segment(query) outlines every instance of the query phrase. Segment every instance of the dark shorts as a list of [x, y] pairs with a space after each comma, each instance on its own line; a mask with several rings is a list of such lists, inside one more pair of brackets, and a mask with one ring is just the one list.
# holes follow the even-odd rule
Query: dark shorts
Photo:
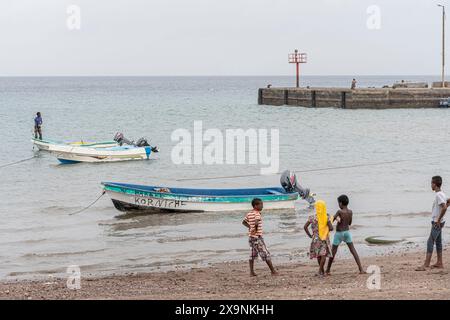
[[253, 237], [249, 237], [250, 253], [250, 260], [252, 260], [256, 259], [259, 255], [262, 260], [265, 261], [270, 261], [271, 259], [269, 251], [268, 251], [263, 238], [261, 237], [256, 237], [258, 238]]

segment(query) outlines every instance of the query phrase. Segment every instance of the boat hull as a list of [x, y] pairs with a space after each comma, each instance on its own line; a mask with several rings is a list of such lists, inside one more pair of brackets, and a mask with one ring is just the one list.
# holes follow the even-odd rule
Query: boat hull
[[32, 138], [31, 140], [36, 147], [40, 150], [47, 151], [49, 151], [50, 147], [53, 146], [57, 145], [74, 146], [84, 147], [97, 148], [109, 148], [113, 147], [118, 146], [117, 142], [113, 141], [95, 142], [85, 142], [81, 141], [77, 142], [69, 142], [69, 143], [50, 140], [43, 140]]
[[[259, 198], [263, 200], [264, 204], [264, 210], [289, 209], [294, 209], [295, 201], [298, 200], [298, 193], [287, 193], [277, 192], [277, 194], [245, 194], [245, 189], [238, 189], [242, 194], [229, 196], [217, 195], [192, 195], [157, 192], [124, 186], [104, 183], [104, 189], [111, 199], [116, 209], [127, 212], [132, 211], [163, 212], [201, 212], [246, 211], [251, 210], [251, 201], [255, 198]], [[267, 188], [270, 190], [279, 190], [279, 188]], [[250, 191], [255, 189], [246, 189]]]
[[62, 163], [66, 164], [84, 162], [92, 163], [107, 162], [113, 162], [149, 159], [151, 152], [151, 147], [130, 147], [126, 146], [122, 147], [104, 148], [94, 148], [70, 146], [55, 145], [49, 147], [49, 151]]

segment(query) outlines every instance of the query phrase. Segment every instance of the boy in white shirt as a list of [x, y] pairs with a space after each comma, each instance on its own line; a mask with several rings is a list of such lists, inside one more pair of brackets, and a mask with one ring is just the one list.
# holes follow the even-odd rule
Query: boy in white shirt
[[442, 229], [445, 224], [445, 218], [444, 218], [447, 208], [450, 203], [450, 199], [447, 199], [445, 193], [441, 190], [442, 182], [442, 178], [439, 176], [433, 176], [431, 182], [431, 188], [436, 194], [435, 200], [434, 200], [432, 208], [432, 219], [431, 224], [432, 226], [429, 238], [427, 244], [427, 251], [426, 258], [424, 264], [420, 267], [415, 270], [418, 271], [424, 271], [430, 267], [431, 260], [434, 247], [436, 244], [437, 260], [436, 264], [432, 265], [431, 268], [443, 268], [442, 251]]

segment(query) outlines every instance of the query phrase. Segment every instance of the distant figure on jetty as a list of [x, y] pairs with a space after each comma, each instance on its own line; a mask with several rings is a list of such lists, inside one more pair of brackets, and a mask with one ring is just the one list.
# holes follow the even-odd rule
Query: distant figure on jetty
[[444, 217], [447, 210], [447, 208], [450, 204], [450, 199], [447, 199], [445, 193], [441, 190], [442, 182], [442, 178], [439, 176], [433, 176], [431, 182], [431, 186], [432, 190], [436, 193], [432, 208], [432, 213], [431, 230], [429, 238], [428, 237], [426, 258], [424, 264], [420, 267], [415, 270], [418, 271], [424, 271], [430, 267], [431, 260], [434, 247], [436, 244], [437, 260], [436, 264], [432, 265], [431, 268], [443, 268], [442, 249], [442, 229], [445, 225], [445, 221]]
[[272, 86], [272, 84], [268, 84], [267, 87], [269, 90]]
[[274, 268], [271, 261], [271, 257], [269, 251], [268, 251], [263, 238], [263, 233], [261, 212], [263, 208], [263, 202], [260, 198], [256, 198], [252, 200], [252, 204], [253, 210], [247, 214], [242, 224], [247, 227], [249, 231], [248, 233], [249, 237], [250, 253], [249, 261], [250, 273], [251, 276], [256, 276], [256, 273], [254, 271], [254, 261], [259, 255], [263, 261], [265, 261], [269, 267], [273, 276], [278, 274]]
[[354, 77], [351, 83], [351, 88], [352, 90], [356, 89], [356, 84], [357, 82]]
[[[314, 216], [309, 216], [307, 221], [304, 226], [304, 229], [306, 233], [312, 240], [310, 248], [310, 259], [317, 259], [319, 265], [319, 269], [318, 276], [324, 277], [325, 273], [324, 268], [326, 261], [327, 257], [332, 258], [331, 250], [330, 247], [329, 232], [333, 230], [333, 227], [330, 220], [326, 210], [326, 205], [323, 200], [319, 200], [315, 203], [316, 215]], [[309, 226], [311, 226], [312, 234], [310, 233]]]
[[34, 128], [35, 140], [36, 138], [37, 140], [39, 135], [39, 139], [42, 140], [42, 132], [41, 127], [43, 122], [42, 120], [41, 113], [39, 112], [37, 112], [36, 116], [34, 119]]
[[334, 220], [337, 221], [336, 231], [332, 245], [332, 256], [334, 257], [329, 258], [326, 274], [329, 275], [331, 271], [331, 268], [334, 258], [336, 255], [338, 248], [342, 241], [346, 243], [358, 266], [360, 275], [365, 273], [362, 267], [358, 254], [355, 248], [352, 240], [352, 236], [349, 230], [349, 227], [352, 223], [352, 217], [353, 213], [352, 210], [348, 209], [349, 199], [346, 195], [340, 195], [337, 199], [340, 210], [338, 210], [334, 216]]

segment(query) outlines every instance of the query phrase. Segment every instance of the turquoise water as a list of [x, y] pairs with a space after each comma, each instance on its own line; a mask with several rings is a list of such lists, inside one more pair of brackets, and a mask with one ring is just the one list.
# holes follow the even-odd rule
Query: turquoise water
[[[410, 246], [421, 245], [428, 232], [429, 214], [433, 197], [429, 184], [430, 176], [437, 174], [444, 176], [444, 192], [450, 175], [448, 139], [450, 114], [449, 109], [397, 110], [352, 110], [257, 106], [257, 89], [270, 83], [275, 86], [292, 86], [292, 77], [262, 77], [204, 77], [0, 78], [0, 135], [2, 139], [0, 166], [35, 155], [30, 141], [35, 111], [41, 111], [44, 121], [43, 132], [45, 137], [57, 140], [111, 140], [118, 130], [134, 140], [142, 136], [161, 149], [151, 161], [98, 164], [60, 165], [54, 157], [41, 152], [33, 160], [1, 169], [0, 200], [0, 278], [31, 277], [64, 272], [68, 265], [80, 265], [83, 274], [159, 270], [247, 258], [246, 233], [240, 223], [243, 213], [224, 213], [152, 215], [125, 215], [115, 210], [110, 200], [105, 195], [93, 207], [77, 215], [68, 215], [83, 208], [96, 199], [101, 191], [100, 181], [116, 181], [129, 183], [192, 187], [252, 187], [279, 186], [279, 179], [277, 175], [259, 176], [258, 165], [174, 165], [171, 160], [171, 151], [175, 144], [170, 138], [174, 129], [183, 128], [193, 131], [194, 120], [202, 120], [204, 129], [253, 128], [280, 129], [280, 170], [287, 168], [298, 171], [300, 181], [328, 203], [329, 212], [337, 210], [336, 197], [343, 193], [349, 196], [355, 215], [354, 240], [363, 255], [383, 252], [387, 248], [369, 247], [364, 242], [364, 237], [376, 235], [401, 236], [410, 241]], [[300, 202], [296, 213], [287, 211], [265, 214], [266, 241], [274, 257], [280, 261], [288, 259], [304, 260], [309, 244], [302, 228], [309, 210]], [[360, 86], [381, 86], [401, 79], [427, 81], [438, 80], [432, 77], [400, 77], [357, 77]], [[305, 77], [302, 84], [314, 86], [348, 86], [352, 76], [346, 77]], [[253, 177], [201, 180], [188, 180], [218, 176], [236, 176], [249, 174]], [[349, 168], [318, 171], [309, 170], [340, 166]], [[398, 160], [383, 165], [363, 166], [358, 165]]]

